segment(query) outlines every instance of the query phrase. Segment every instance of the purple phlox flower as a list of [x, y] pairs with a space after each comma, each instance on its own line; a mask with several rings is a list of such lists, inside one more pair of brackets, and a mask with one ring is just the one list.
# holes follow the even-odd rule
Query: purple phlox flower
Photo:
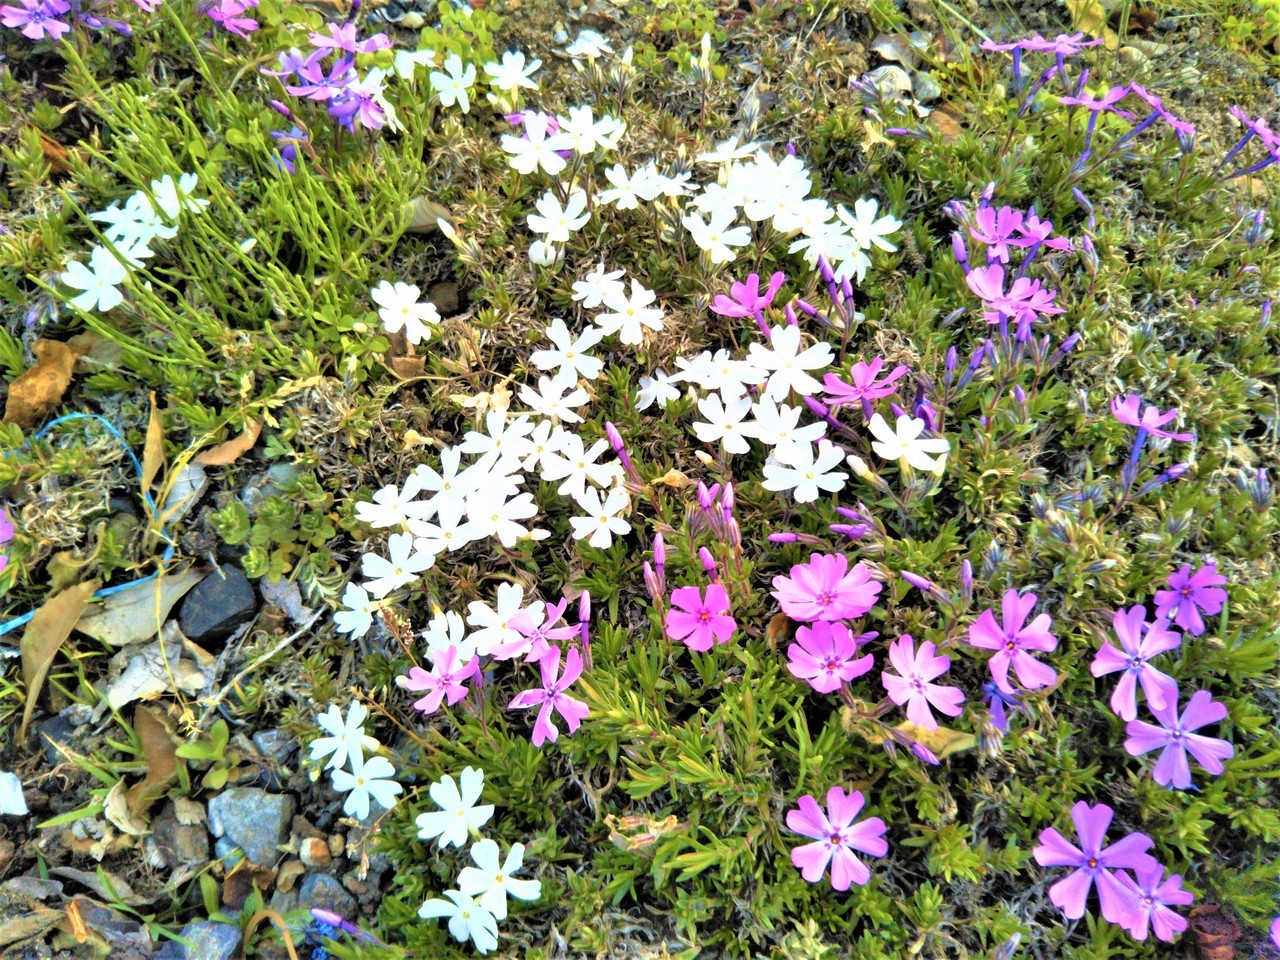
[[15, 528], [9, 512], [7, 508], [0, 508], [0, 544], [4, 544], [13, 540], [15, 535]]
[[855, 824], [855, 819], [866, 802], [860, 790], [847, 794], [837, 785], [827, 792], [825, 813], [811, 794], [799, 797], [798, 808], [788, 812], [786, 820], [789, 830], [816, 841], [791, 850], [791, 859], [806, 881], [813, 883], [820, 881], [830, 863], [832, 887], [838, 891], [847, 891], [852, 884], [865, 885], [870, 879], [870, 870], [853, 851], [879, 857], [887, 855], [888, 845], [884, 838], [887, 828], [882, 819], [873, 816]]
[[1201, 636], [1206, 628], [1201, 613], [1212, 616], [1220, 613], [1229, 596], [1222, 587], [1228, 582], [1226, 577], [1217, 573], [1215, 562], [1209, 562], [1193, 573], [1190, 566], [1185, 564], [1169, 578], [1168, 585], [1170, 589], [1155, 591], [1156, 613], [1158, 617], [1172, 619], [1174, 623], [1194, 636]]
[[755, 273], [749, 274], [744, 282], [732, 282], [729, 295], [716, 294], [709, 308], [712, 312], [722, 316], [741, 318], [756, 316], [771, 306], [778, 292], [786, 279], [785, 273], [778, 271], [771, 275], [766, 291], [762, 295], [759, 290], [760, 276]]
[[882, 671], [882, 683], [890, 699], [899, 706], [905, 705], [907, 719], [914, 724], [928, 730], [937, 729], [938, 725], [930, 709], [930, 705], [949, 716], [958, 716], [963, 710], [964, 694], [959, 688], [941, 685], [930, 682], [949, 670], [950, 657], [937, 655], [935, 644], [929, 641], [922, 642], [917, 652], [912, 636], [904, 634], [889, 647], [888, 656], [898, 675]]
[[1272, 941], [1276, 948], [1280, 950], [1280, 916], [1277, 916], [1272, 922], [1269, 929], [1269, 934]]
[[847, 558], [842, 554], [821, 554], [813, 553], [807, 563], [792, 566], [789, 576], [774, 576], [772, 594], [789, 618], [803, 622], [844, 620], [860, 617], [873, 607], [882, 588], [880, 583], [872, 579], [870, 570], [862, 561], [849, 568]]
[[854, 363], [850, 371], [851, 384], [832, 373], [825, 374], [823, 379], [824, 399], [834, 408], [858, 402], [862, 404], [865, 417], [872, 417], [872, 402], [893, 395], [898, 388], [893, 384], [909, 372], [909, 367], [900, 363], [881, 379], [875, 380], [886, 363], [883, 357], [876, 357], [869, 363], [861, 361]]
[[1227, 179], [1254, 172], [1280, 160], [1280, 134], [1272, 130], [1265, 118], [1261, 117], [1254, 119], [1249, 118], [1240, 107], [1234, 105], [1229, 108], [1229, 114], [1245, 126], [1245, 133], [1218, 164], [1219, 169], [1234, 157], [1254, 138], [1260, 139], [1267, 151], [1267, 156], [1251, 166], [1237, 170], [1230, 174]]
[[1002, 690], [993, 679], [983, 682], [982, 689], [983, 696], [987, 703], [989, 717], [993, 726], [1002, 734], [1008, 733], [1009, 723], [1007, 710], [1026, 709], [1018, 694]]
[[1186, 906], [1193, 902], [1194, 894], [1181, 888], [1182, 878], [1176, 874], [1165, 878], [1165, 867], [1156, 864], [1135, 870], [1136, 879], [1124, 870], [1117, 873], [1118, 878], [1128, 891], [1135, 904], [1128, 930], [1137, 941], [1146, 940], [1149, 928], [1159, 940], [1169, 942], [1188, 928], [1188, 921], [1174, 910], [1170, 906]]
[[1096, 882], [1103, 918], [1126, 927], [1134, 920], [1137, 901], [1112, 871], [1119, 868], [1143, 870], [1160, 865], [1146, 852], [1154, 844], [1150, 837], [1140, 833], [1132, 833], [1106, 848], [1102, 846], [1113, 817], [1112, 808], [1100, 803], [1092, 807], [1082, 800], [1073, 806], [1071, 812], [1081, 846], [1072, 845], [1055, 828], [1046, 828], [1039, 836], [1040, 844], [1032, 851], [1036, 862], [1042, 866], [1069, 866], [1077, 869], [1049, 888], [1050, 901], [1060, 908], [1068, 919], [1078, 919], [1084, 915], [1089, 892]]
[[204, 14], [230, 32], [245, 39], [260, 27], [257, 20], [243, 15], [250, 9], [258, 8], [258, 0], [215, 0], [215, 2], [205, 5]]
[[451, 644], [432, 653], [433, 670], [427, 671], [417, 666], [411, 667], [407, 677], [397, 677], [397, 683], [401, 688], [416, 692], [427, 692], [426, 696], [414, 702], [413, 707], [427, 715], [435, 714], [444, 700], [451, 706], [465, 697], [467, 691], [465, 683], [479, 671], [479, 658], [475, 655], [464, 665], [458, 663], [458, 647]]
[[580, 633], [578, 626], [555, 626], [561, 621], [569, 600], [563, 598], [556, 604], [543, 601], [537, 601], [528, 605], [509, 619], [508, 626], [520, 634], [519, 638], [494, 645], [489, 653], [497, 660], [506, 660], [524, 656], [527, 663], [540, 662], [551, 648], [551, 641], [565, 641], [573, 638]]
[[276, 142], [278, 152], [272, 159], [278, 168], [287, 171], [290, 175], [295, 172], [298, 155], [298, 147], [309, 142], [309, 138], [306, 132], [294, 124], [289, 131], [270, 131], [270, 135]]
[[1033, 658], [1027, 650], [1050, 651], [1056, 648], [1058, 639], [1049, 632], [1051, 621], [1049, 614], [1040, 614], [1028, 625], [1025, 621], [1037, 602], [1037, 594], [1029, 593], [1020, 596], [1017, 590], [1009, 589], [1002, 597], [1002, 625], [997, 625], [993, 610], [985, 610], [969, 629], [969, 642], [972, 646], [996, 651], [988, 663], [993, 678], [1002, 691], [1013, 692], [1008, 677], [1009, 667], [1013, 667], [1020, 683], [1027, 689], [1035, 689], [1050, 685], [1057, 679], [1057, 674], [1051, 667]]
[[1179, 718], [1176, 695], [1161, 708], [1148, 704], [1162, 726], [1135, 720], [1127, 723], [1125, 749], [1131, 756], [1138, 756], [1156, 749], [1163, 749], [1152, 773], [1154, 780], [1161, 785], [1185, 790], [1193, 785], [1187, 756], [1188, 751], [1207, 772], [1217, 775], [1224, 771], [1223, 761], [1234, 757], [1234, 748], [1227, 740], [1199, 735], [1191, 732], [1205, 725], [1221, 721], [1228, 715], [1224, 703], [1213, 701], [1209, 691], [1199, 690], [1192, 695]]
[[714, 583], [706, 587], [705, 594], [694, 586], [679, 587], [672, 592], [671, 601], [672, 609], [668, 610], [665, 620], [665, 630], [668, 638], [681, 641], [694, 652], [706, 652], [714, 645], [728, 642], [736, 628], [736, 622], [731, 614], [727, 591], [722, 584]]
[[1003, 206], [997, 209], [990, 206], [981, 206], [975, 212], [974, 221], [968, 230], [973, 239], [986, 245], [988, 261], [1009, 262], [1009, 241], [1015, 231], [1021, 227], [1023, 219], [1023, 212], [1008, 206]]
[[843, 622], [819, 622], [797, 628], [796, 641], [789, 645], [787, 652], [788, 660], [787, 668], [792, 675], [807, 682], [816, 692], [829, 693], [837, 691], [846, 683], [869, 672], [874, 667], [874, 656], [869, 653], [862, 657], [857, 657], [859, 646], [876, 638], [879, 634], [873, 631], [855, 636]]
[[1120, 422], [1137, 428], [1152, 436], [1182, 441], [1191, 441], [1195, 436], [1191, 433], [1173, 433], [1162, 429], [1163, 425], [1177, 418], [1178, 412], [1175, 408], [1161, 414], [1154, 405], [1148, 405], [1140, 410], [1143, 402], [1138, 394], [1130, 394], [1122, 398], [1114, 398], [1111, 404], [1111, 412]]
[[1073, 245], [1070, 239], [1063, 237], [1051, 237], [1053, 226], [1052, 221], [1042, 220], [1033, 212], [1027, 214], [1017, 231], [1022, 237], [1009, 240], [1009, 245], [1025, 248], [1042, 244], [1052, 249], [1064, 252], [1069, 252]]
[[1169, 628], [1169, 621], [1161, 617], [1152, 623], [1147, 623], [1145, 605], [1136, 605], [1127, 610], [1118, 610], [1113, 617], [1113, 627], [1121, 645], [1119, 650], [1109, 642], [1103, 644], [1091, 666], [1091, 675], [1098, 677], [1120, 671], [1124, 671], [1111, 698], [1111, 709], [1124, 720], [1134, 720], [1137, 715], [1136, 687], [1140, 683], [1150, 705], [1163, 708], [1167, 702], [1177, 698], [1177, 682], [1172, 678], [1149, 664], [1152, 657], [1180, 646], [1182, 636]]
[[1135, 115], [1124, 110], [1119, 109], [1115, 105], [1130, 94], [1130, 85], [1120, 85], [1109, 88], [1104, 94], [1096, 98], [1083, 94], [1076, 96], [1063, 96], [1058, 99], [1060, 104], [1071, 106], [1081, 106], [1096, 114], [1102, 112], [1110, 112], [1129, 120], [1137, 119]]
[[0, 23], [9, 28], [20, 28], [22, 35], [32, 40], [40, 40], [46, 37], [56, 40], [70, 31], [70, 25], [56, 18], [70, 11], [70, 4], [62, 0], [18, 0], [19, 6], [8, 5], [0, 6]]
[[351, 53], [369, 53], [390, 48], [393, 42], [385, 33], [378, 33], [363, 41], [357, 39], [357, 26], [351, 22], [340, 24], [329, 22], [325, 27], [330, 31], [328, 35], [318, 32], [310, 32], [308, 39], [314, 47], [322, 49], [338, 49]]
[[1128, 85], [1130, 93], [1142, 100], [1153, 110], [1158, 117], [1171, 127], [1178, 137], [1193, 137], [1196, 132], [1195, 127], [1188, 122], [1181, 120], [1164, 107], [1161, 98], [1152, 94], [1141, 85], [1135, 82]]
[[1058, 34], [1052, 39], [1047, 39], [1039, 35], [1033, 35], [1022, 42], [1024, 51], [1033, 52], [1051, 53], [1061, 56], [1073, 56], [1088, 48], [1102, 44], [1103, 40], [1099, 38], [1091, 39], [1085, 39], [1085, 34], [1081, 31], [1073, 34]]
[[581, 656], [577, 649], [571, 649], [565, 659], [564, 673], [560, 674], [561, 648], [552, 646], [540, 662], [542, 687], [524, 691], [516, 695], [507, 706], [509, 710], [541, 705], [532, 732], [532, 742], [537, 748], [549, 741], [554, 743], [560, 734], [552, 719], [553, 711], [559, 713], [564, 720], [569, 734], [574, 733], [580, 724], [590, 713], [587, 705], [567, 695], [564, 691], [580, 677], [583, 667]]
[[357, 122], [366, 129], [379, 131], [386, 123], [386, 116], [383, 108], [376, 98], [381, 92], [382, 84], [373, 73], [364, 79], [351, 84], [329, 100], [328, 113], [350, 132], [355, 133], [354, 127]]
[[[284, 78], [296, 74], [300, 76], [310, 75], [320, 67], [320, 63], [328, 54], [323, 50], [313, 50], [304, 55], [296, 46], [287, 51], [281, 51], [278, 55], [279, 70], [271, 70], [264, 67], [258, 68], [263, 75]], [[273, 108], [279, 112], [279, 107], [274, 106], [279, 101], [273, 101]]]
[[354, 67], [354, 56], [344, 55], [336, 60], [326, 74], [319, 59], [313, 61], [309, 58], [298, 65], [297, 72], [300, 84], [285, 84], [285, 90], [293, 95], [317, 101], [328, 100], [339, 94], [348, 86], [358, 80]]
[[984, 301], [984, 319], [990, 324], [999, 324], [1013, 318], [1018, 326], [1018, 339], [1025, 340], [1031, 326], [1041, 316], [1061, 314], [1066, 310], [1053, 302], [1057, 292], [1041, 288], [1041, 281], [1023, 277], [1016, 278], [1007, 292], [1004, 288], [1005, 270], [999, 263], [972, 269], [966, 276], [966, 283], [972, 291]]

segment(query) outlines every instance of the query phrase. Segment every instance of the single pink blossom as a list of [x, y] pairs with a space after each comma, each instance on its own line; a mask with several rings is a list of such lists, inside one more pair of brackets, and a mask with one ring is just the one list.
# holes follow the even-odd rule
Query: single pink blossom
[[716, 294], [709, 308], [712, 312], [722, 316], [742, 318], [755, 316], [771, 306], [786, 277], [782, 271], [777, 271], [771, 276], [766, 291], [762, 296], [759, 292], [760, 276], [755, 273], [749, 274], [745, 282], [735, 282], [731, 284], [730, 295]]
[[824, 399], [832, 408], [860, 402], [867, 419], [872, 416], [872, 402], [891, 395], [897, 391], [896, 381], [908, 373], [910, 368], [902, 364], [897, 365], [883, 379], [875, 380], [885, 363], [883, 357], [876, 357], [869, 363], [859, 361], [853, 365], [850, 372], [851, 385], [833, 373], [826, 373], [823, 379]]
[[1161, 414], [1153, 404], [1141, 409], [1143, 403], [1137, 394], [1130, 394], [1123, 398], [1114, 398], [1111, 404], [1111, 412], [1120, 422], [1137, 428], [1152, 436], [1182, 441], [1190, 441], [1194, 439], [1194, 433], [1174, 433], [1164, 430], [1163, 425], [1177, 418], [1178, 412], [1175, 408]]
[[1135, 868], [1135, 877], [1124, 871], [1118, 871], [1116, 876], [1136, 903], [1136, 909], [1130, 913], [1128, 930], [1135, 940], [1146, 940], [1149, 928], [1158, 940], [1170, 942], [1188, 927], [1188, 921], [1170, 907], [1190, 905], [1194, 899], [1192, 892], [1181, 889], [1182, 879], [1177, 873], [1165, 878], [1165, 868], [1157, 863]]
[[433, 670], [427, 671], [417, 666], [411, 667], [407, 677], [400, 677], [397, 682], [402, 688], [416, 692], [427, 692], [426, 696], [414, 702], [413, 707], [427, 715], [434, 714], [445, 700], [451, 707], [466, 696], [467, 690], [465, 682], [479, 672], [479, 658], [473, 655], [469, 662], [463, 666], [458, 663], [458, 647], [451, 644], [432, 653]]
[[1234, 757], [1234, 749], [1231, 743], [1222, 739], [1203, 736], [1193, 732], [1200, 727], [1223, 720], [1228, 714], [1224, 704], [1214, 701], [1209, 691], [1199, 690], [1192, 695], [1181, 715], [1177, 713], [1178, 707], [1176, 695], [1160, 709], [1150, 705], [1161, 726], [1135, 720], [1127, 724], [1124, 748], [1135, 757], [1157, 749], [1163, 750], [1152, 772], [1154, 780], [1161, 785], [1178, 789], [1191, 788], [1192, 780], [1187, 754], [1191, 754], [1207, 772], [1216, 775], [1224, 771], [1223, 761]]
[[865, 804], [865, 798], [859, 790], [847, 795], [839, 786], [830, 788], [827, 795], [827, 810], [825, 814], [812, 795], [803, 795], [798, 802], [798, 808], [788, 812], [786, 819], [789, 830], [817, 841], [792, 849], [791, 859], [806, 881], [813, 883], [820, 881], [830, 863], [832, 887], [838, 891], [847, 891], [852, 884], [865, 885], [870, 879], [870, 870], [853, 851], [881, 857], [888, 853], [888, 844], [884, 838], [887, 828], [883, 820], [875, 816], [854, 824], [854, 820]]
[[522, 691], [509, 702], [508, 710], [541, 705], [532, 732], [532, 744], [539, 748], [546, 742], [556, 742], [559, 732], [552, 719], [552, 712], [557, 712], [564, 718], [568, 733], [572, 735], [589, 713], [588, 706], [563, 692], [581, 676], [583, 667], [581, 655], [576, 648], [570, 650], [565, 660], [564, 673], [560, 674], [561, 648], [553, 646], [539, 662], [543, 687]]
[[1148, 701], [1153, 707], [1163, 708], [1168, 700], [1176, 700], [1178, 694], [1176, 680], [1150, 665], [1149, 660], [1160, 653], [1177, 648], [1181, 643], [1181, 635], [1169, 629], [1168, 620], [1161, 618], [1150, 624], [1146, 623], [1146, 609], [1144, 605], [1136, 605], [1127, 611], [1119, 609], [1113, 617], [1113, 628], [1121, 645], [1120, 650], [1108, 642], [1097, 653], [1091, 667], [1092, 676], [1098, 677], [1119, 671], [1124, 671], [1110, 700], [1112, 710], [1127, 722], [1137, 718], [1136, 687], [1140, 683]]
[[665, 631], [672, 640], [683, 641], [692, 651], [703, 652], [710, 650], [714, 643], [720, 644], [728, 642], [736, 628], [736, 622], [730, 613], [728, 593], [722, 584], [715, 583], [706, 587], [705, 595], [695, 586], [686, 586], [675, 589], [671, 596], [672, 609], [668, 610], [665, 620]]
[[898, 675], [882, 671], [882, 683], [892, 701], [900, 706], [906, 705], [907, 720], [920, 727], [931, 730], [937, 729], [938, 725], [930, 709], [930, 705], [949, 716], [957, 716], [963, 711], [964, 693], [956, 687], [938, 685], [930, 682], [949, 670], [950, 657], [937, 655], [935, 643], [924, 641], [917, 652], [911, 635], [903, 635], [891, 645], [888, 652], [890, 661]]
[[1002, 601], [1002, 625], [997, 625], [992, 609], [985, 610], [969, 629], [969, 641], [972, 646], [997, 651], [988, 664], [993, 678], [1003, 691], [1014, 692], [1008, 680], [1009, 667], [1013, 667], [1022, 686], [1028, 689], [1036, 689], [1050, 685], [1057, 679], [1057, 674], [1051, 667], [1033, 658], [1027, 651], [1051, 651], [1057, 647], [1057, 639], [1049, 631], [1052, 621], [1048, 614], [1040, 614], [1028, 625], [1024, 624], [1038, 598], [1033, 592], [1019, 596], [1017, 589], [1005, 591]]
[[872, 631], [855, 637], [845, 624], [820, 621], [797, 629], [795, 642], [788, 647], [788, 669], [795, 677], [807, 681], [816, 692], [833, 693], [850, 681], [869, 672], [874, 667], [874, 656], [869, 653], [857, 659], [858, 646], [877, 637], [879, 633]]
[[974, 222], [970, 228], [970, 235], [976, 240], [987, 245], [987, 256], [989, 261], [1009, 262], [1009, 245], [1015, 231], [1022, 226], [1024, 215], [1022, 211], [1006, 206], [997, 209], [984, 204], [975, 211]]
[[798, 621], [831, 621], [857, 618], [866, 613], [874, 606], [883, 585], [871, 578], [870, 569], [860, 561], [850, 570], [847, 559], [843, 554], [814, 554], [808, 562], [792, 566], [789, 576], [774, 576], [772, 594], [789, 617]]
[[494, 645], [490, 651], [495, 660], [506, 660], [524, 656], [528, 663], [540, 662], [552, 646], [552, 641], [563, 641], [572, 639], [580, 633], [579, 626], [559, 625], [569, 601], [563, 597], [557, 604], [541, 601], [535, 601], [519, 611], [507, 621], [507, 626], [520, 634], [516, 639]]
[[1212, 616], [1220, 613], [1229, 596], [1222, 587], [1228, 582], [1226, 577], [1217, 573], [1215, 562], [1209, 562], [1193, 573], [1190, 566], [1185, 564], [1169, 578], [1167, 589], [1155, 592], [1156, 613], [1158, 617], [1171, 618], [1177, 625], [1195, 636], [1203, 635], [1206, 628], [1201, 613]]

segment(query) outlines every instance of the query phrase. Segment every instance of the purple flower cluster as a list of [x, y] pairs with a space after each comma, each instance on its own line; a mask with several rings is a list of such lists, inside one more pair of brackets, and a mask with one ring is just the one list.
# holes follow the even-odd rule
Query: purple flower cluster
[[249, 34], [259, 29], [259, 22], [251, 16], [246, 16], [247, 12], [258, 7], [258, 0], [212, 0], [202, 6], [202, 12], [211, 20], [223, 27], [226, 31], [242, 38], [248, 38]]
[[[7, 508], [0, 508], [0, 547], [13, 540], [15, 533], [15, 529], [8, 512]], [[9, 561], [7, 554], [0, 551], [0, 572], [6, 569]]]
[[[0, 6], [0, 24], [11, 29], [16, 29], [24, 36], [34, 41], [45, 39], [57, 40], [68, 34], [76, 24], [97, 31], [109, 28], [124, 36], [130, 36], [132, 31], [123, 21], [103, 16], [98, 11], [105, 4], [100, 0], [18, 0], [17, 5], [7, 4]], [[160, 0], [132, 0], [144, 12], [152, 12], [159, 6]]]
[[357, 124], [366, 129], [379, 130], [389, 122], [381, 96], [382, 76], [380, 71], [371, 71], [362, 79], [356, 67], [356, 55], [388, 49], [392, 41], [382, 32], [363, 40], [358, 39], [357, 28], [353, 23], [330, 23], [326, 25], [327, 32], [312, 32], [309, 37], [312, 48], [306, 55], [296, 47], [278, 55], [278, 70], [261, 69], [264, 74], [280, 78], [287, 93], [302, 99], [325, 103], [329, 115], [348, 131], [354, 133]]

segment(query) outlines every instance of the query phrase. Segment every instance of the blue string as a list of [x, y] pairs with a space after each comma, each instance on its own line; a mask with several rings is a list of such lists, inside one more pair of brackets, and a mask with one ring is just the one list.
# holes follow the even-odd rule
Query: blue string
[[[142, 464], [129, 446], [122, 432], [112, 423], [100, 415], [88, 413], [72, 413], [54, 419], [41, 428], [33, 437], [17, 449], [25, 449], [33, 442], [42, 438], [55, 427], [70, 421], [83, 419], [94, 420], [102, 424], [113, 437], [120, 442], [133, 466], [141, 483], [143, 472]], [[91, 599], [101, 599], [156, 579], [160, 575], [158, 571], [145, 577], [121, 584], [99, 589], [93, 594]], [[36, 614], [33, 610], [0, 624], [0, 637], [30, 621]], [[156, 515], [156, 504], [148, 491], [143, 491], [143, 498], [148, 514], [154, 519]], [[167, 562], [174, 554], [174, 545], [169, 542], [162, 556], [162, 562]], [[160, 531], [161, 537], [167, 537], [165, 525], [161, 524]], [[7, 456], [16, 451], [3, 451], [3, 455]]]

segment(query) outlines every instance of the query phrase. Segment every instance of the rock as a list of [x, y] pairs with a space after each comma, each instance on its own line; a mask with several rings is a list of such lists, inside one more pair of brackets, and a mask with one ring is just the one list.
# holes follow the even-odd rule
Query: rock
[[241, 929], [235, 925], [217, 922], [198, 922], [183, 927], [180, 933], [181, 938], [191, 944], [187, 947], [177, 941], [168, 941], [155, 956], [155, 960], [230, 960], [239, 948], [241, 937]]
[[307, 877], [303, 882], [299, 891], [299, 906], [306, 909], [317, 908], [329, 910], [345, 917], [351, 917], [357, 906], [355, 898], [343, 888], [336, 878], [326, 873], [319, 873]]
[[209, 857], [209, 840], [208, 833], [203, 824], [183, 824], [178, 822], [174, 806], [170, 802], [153, 824], [152, 831], [144, 845], [154, 865], [164, 868], [205, 863]]
[[55, 766], [61, 763], [66, 759], [58, 746], [70, 747], [79, 724], [60, 713], [36, 724], [37, 735], [49, 764]]
[[273, 794], [259, 788], [247, 787], [234, 787], [225, 790], [208, 803], [209, 828], [215, 837], [228, 839], [242, 849], [249, 861], [262, 866], [272, 866], [278, 858], [277, 846], [285, 840], [294, 810], [294, 797], [284, 794]]
[[328, 867], [332, 860], [332, 855], [329, 845], [324, 839], [312, 837], [302, 840], [299, 846], [299, 856], [303, 864], [309, 868], [322, 869]]
[[237, 567], [227, 565], [211, 573], [184, 597], [179, 614], [180, 629], [187, 638], [203, 646], [226, 639], [241, 625], [252, 621], [257, 612], [257, 597], [250, 582]]
[[252, 741], [259, 751], [266, 757], [281, 764], [287, 764], [298, 748], [297, 740], [293, 735], [283, 729], [271, 729], [257, 732], [253, 734]]

